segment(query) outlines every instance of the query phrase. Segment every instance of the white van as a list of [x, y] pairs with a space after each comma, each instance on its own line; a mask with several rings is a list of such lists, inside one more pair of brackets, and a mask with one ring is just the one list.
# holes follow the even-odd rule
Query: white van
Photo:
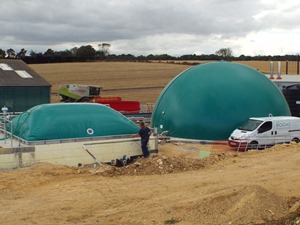
[[300, 118], [296, 117], [282, 116], [275, 117], [269, 116], [271, 117], [256, 117], [250, 118], [233, 132], [230, 136], [228, 142], [229, 146], [241, 150], [252, 149], [265, 148], [280, 143], [284, 143], [294, 141], [298, 143], [300, 139]]

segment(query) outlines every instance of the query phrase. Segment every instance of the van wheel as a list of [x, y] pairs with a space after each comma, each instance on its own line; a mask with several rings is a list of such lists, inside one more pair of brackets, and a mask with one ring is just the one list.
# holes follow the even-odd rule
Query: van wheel
[[128, 163], [128, 159], [126, 158], [121, 160], [120, 161], [120, 162], [123, 167], [127, 165]]
[[250, 141], [249, 147], [250, 149], [254, 149], [257, 150], [258, 148], [258, 142], [256, 141], [252, 141], [251, 143]]
[[299, 138], [293, 138], [292, 141], [293, 142], [299, 143], [300, 142]]
[[117, 164], [117, 160], [115, 159], [116, 160], [111, 160], [111, 163], [109, 163], [113, 166], [116, 166]]

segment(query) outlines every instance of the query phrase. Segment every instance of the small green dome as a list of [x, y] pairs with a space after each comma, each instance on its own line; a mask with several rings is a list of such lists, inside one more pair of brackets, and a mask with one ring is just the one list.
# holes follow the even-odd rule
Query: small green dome
[[123, 135], [137, 133], [139, 129], [134, 123], [118, 112], [102, 104], [84, 103], [65, 103], [63, 104], [46, 104], [37, 106], [32, 108], [13, 119], [13, 134], [25, 140], [32, 141], [66, 139], [77, 138], [86, 138], [104, 136]]
[[233, 130], [250, 117], [262, 117], [271, 114], [274, 116], [290, 116], [290, 111], [287, 103], [284, 97], [280, 91], [265, 75], [250, 67], [241, 64], [225, 62], [222, 61], [202, 64], [191, 68], [178, 75], [166, 86], [158, 98], [154, 108], [151, 120], [152, 126], [158, 128], [159, 132], [168, 131], [168, 136], [192, 139], [209, 140], [224, 140], [228, 138]]

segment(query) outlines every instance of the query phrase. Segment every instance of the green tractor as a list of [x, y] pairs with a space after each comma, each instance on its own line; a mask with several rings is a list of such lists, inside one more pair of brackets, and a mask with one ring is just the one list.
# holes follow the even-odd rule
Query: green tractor
[[102, 88], [103, 87], [95, 86], [84, 85], [72, 84], [63, 84], [59, 86], [58, 93], [62, 98], [61, 101], [64, 102], [86, 102], [91, 100], [92, 98], [101, 96], [100, 95], [100, 91]]

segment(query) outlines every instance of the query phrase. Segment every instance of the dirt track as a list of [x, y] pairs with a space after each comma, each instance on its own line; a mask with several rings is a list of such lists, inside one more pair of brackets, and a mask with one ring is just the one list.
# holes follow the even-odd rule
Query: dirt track
[[[119, 169], [86, 167], [82, 168], [74, 168], [44, 164], [40, 164], [27, 168], [12, 171], [0, 172], [0, 204], [1, 224], [11, 225], [20, 224], [91, 224], [105, 225], [122, 224], [126, 225], [157, 224], [199, 225], [206, 224], [284, 224], [279, 222], [300, 212], [300, 181], [299, 177], [300, 159], [300, 145], [293, 144], [280, 146], [264, 151], [254, 151], [236, 154], [226, 150], [224, 154], [217, 153], [203, 163], [199, 167], [187, 166], [196, 160], [201, 145], [171, 144], [160, 146], [160, 153], [150, 159], [141, 159], [126, 168]], [[142, 165], [147, 172], [140, 176], [139, 169]], [[153, 174], [153, 167], [158, 167], [161, 174]], [[173, 165], [174, 171], [164, 170]], [[109, 175], [105, 175], [105, 171], [110, 171]], [[126, 170], [127, 176], [121, 173]]]

